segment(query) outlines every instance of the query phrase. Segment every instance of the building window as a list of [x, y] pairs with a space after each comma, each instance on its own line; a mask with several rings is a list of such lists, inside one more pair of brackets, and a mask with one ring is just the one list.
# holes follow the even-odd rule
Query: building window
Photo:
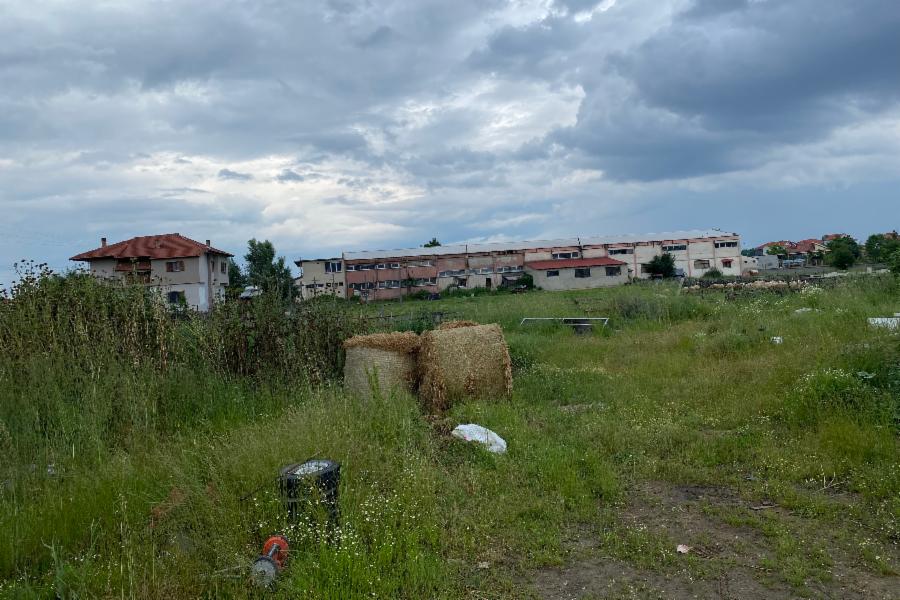
[[723, 268], [731, 268], [733, 263], [733, 261], [729, 259], [725, 259], [727, 260], [722, 260], [722, 264]]
[[703, 259], [699, 259], [694, 261], [693, 266], [698, 269], [706, 269], [710, 268], [710, 261]]
[[394, 263], [390, 263], [389, 267], [392, 269], [399, 269], [400, 267], [400, 263], [398, 262], [392, 262]]
[[186, 300], [185, 291], [170, 291], [167, 295], [167, 299], [170, 304], [185, 304]]
[[606, 276], [617, 276], [621, 275], [621, 266], [608, 266], [605, 268]]
[[716, 241], [715, 244], [715, 248], [735, 248], [739, 245], [737, 241]]
[[546, 277], [558, 277], [559, 275], [559, 270], [550, 270], [546, 271]]
[[686, 251], [687, 249], [687, 244], [673, 244], [671, 245], [663, 245], [661, 249], [665, 252], [669, 252]]
[[346, 269], [349, 273], [349, 271], [354, 271], [356, 270], [356, 266], [354, 265], [347, 265]]
[[576, 268], [574, 274], [575, 278], [591, 278], [591, 268]]
[[176, 261], [166, 261], [166, 272], [183, 272], [185, 269], [185, 264], [183, 260]]
[[378, 270], [383, 270], [387, 268], [387, 265], [384, 263], [378, 263], [380, 264], [376, 264], [375, 267]]
[[339, 261], [326, 261], [324, 267], [325, 265], [325, 273], [336, 273], [341, 272], [342, 268], [342, 263]]
[[555, 260], [570, 259], [579, 257], [579, 251], [568, 251], [566, 252], [558, 252], [552, 253], [552, 258]]
[[651, 272], [648, 264], [644, 263], [641, 263], [640, 267], [642, 268], [640, 270], [641, 274], [647, 274]]
[[227, 273], [227, 262], [225, 261], [221, 261], [220, 264], [220, 271], [223, 275]]
[[613, 248], [609, 250], [609, 255], [619, 255], [634, 254], [634, 249], [632, 248]]

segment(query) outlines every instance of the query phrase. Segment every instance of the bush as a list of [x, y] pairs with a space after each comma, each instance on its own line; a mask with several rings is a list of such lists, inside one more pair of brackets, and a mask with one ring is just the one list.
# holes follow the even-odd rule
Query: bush
[[647, 264], [646, 269], [650, 274], [660, 276], [664, 278], [671, 278], [676, 275], [675, 260], [673, 255], [669, 253], [664, 253], [661, 255], [656, 256]]
[[682, 295], [669, 297], [665, 296], [653, 296], [641, 294], [620, 293], [613, 296], [605, 303], [598, 314], [605, 313], [601, 316], [617, 317], [626, 320], [640, 320], [670, 322], [708, 316], [711, 310], [709, 305], [692, 296]]
[[707, 271], [702, 277], [705, 279], [720, 279], [724, 277], [721, 271], [714, 267]]
[[900, 250], [897, 250], [888, 256], [887, 260], [886, 260], [888, 267], [892, 273], [896, 275], [900, 275]]
[[817, 423], [827, 417], [839, 415], [861, 421], [876, 422], [886, 422], [891, 418], [889, 405], [885, 401], [884, 395], [867, 384], [864, 376], [839, 368], [828, 368], [809, 373], [800, 379], [795, 387], [790, 393], [785, 403], [787, 421], [796, 425], [808, 425]]
[[[173, 314], [159, 296], [144, 286], [100, 281], [86, 274], [56, 275], [40, 265], [26, 265], [19, 280], [0, 302], [0, 420], [17, 454], [35, 462], [38, 449], [49, 457], [76, 447], [82, 456], [98, 458], [104, 448], [127, 447], [201, 421], [248, 418], [276, 407], [289, 396], [265, 393], [281, 386], [294, 388], [339, 377], [343, 366], [342, 341], [367, 326], [345, 303], [310, 302], [294, 308], [272, 293], [248, 301], [218, 304], [208, 316], [194, 313]], [[250, 388], [264, 393], [247, 393]]]

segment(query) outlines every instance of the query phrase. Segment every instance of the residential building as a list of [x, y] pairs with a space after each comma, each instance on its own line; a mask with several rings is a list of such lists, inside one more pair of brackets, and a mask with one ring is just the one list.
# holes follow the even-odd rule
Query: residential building
[[203, 244], [177, 233], [136, 237], [109, 245], [106, 238], [101, 238], [101, 247], [73, 256], [70, 260], [87, 262], [93, 276], [104, 279], [121, 279], [144, 284], [160, 292], [169, 303], [186, 305], [201, 312], [207, 312], [214, 302], [224, 298], [228, 282], [228, 260], [232, 254], [212, 247], [209, 239]]
[[[569, 289], [622, 283], [630, 278], [649, 278], [648, 264], [654, 257], [668, 251], [674, 257], [676, 266], [688, 276], [700, 276], [714, 267], [726, 275], [741, 275], [740, 240], [739, 234], [714, 230], [696, 230], [640, 235], [576, 237], [551, 240], [469, 244], [377, 251], [344, 252], [340, 258], [297, 261], [304, 271], [299, 283], [306, 290], [327, 292], [328, 278], [332, 276], [332, 290], [344, 288], [342, 297], [357, 296], [367, 300], [391, 299], [420, 291], [435, 293], [448, 289], [492, 288], [512, 283], [526, 271], [548, 280], [547, 271], [559, 271], [559, 278], [548, 284], [548, 289]], [[581, 259], [605, 259], [589, 266], [558, 262], [559, 269], [534, 267], [535, 263], [550, 261], [569, 261]], [[339, 262], [340, 272], [335, 265], [330, 273], [325, 272], [327, 262]], [[589, 269], [592, 276], [576, 276], [577, 269]], [[601, 268], [602, 278], [598, 278], [594, 268]], [[605, 267], [619, 267], [619, 272], [613, 275], [613, 270]]]
[[594, 258], [578, 258], [555, 260], [534, 261], [525, 264], [525, 272], [531, 274], [535, 285], [547, 290], [560, 290], [583, 289], [612, 286], [628, 282], [628, 275], [627, 264], [622, 261], [603, 256]]
[[333, 257], [331, 258], [307, 259], [300, 259], [295, 261], [295, 265], [300, 268], [300, 276], [295, 279], [295, 284], [302, 299], [307, 299], [322, 295], [332, 295], [341, 298], [346, 298], [346, 285], [343, 257]]
[[[787, 240], [769, 242], [761, 245], [755, 248], [755, 253], [757, 257], [774, 256], [769, 254], [770, 247], [779, 246], [784, 248], [784, 253], [781, 253], [776, 257], [784, 261], [789, 261], [794, 265], [800, 264], [811, 265], [815, 265], [822, 264], [824, 254], [827, 250], [826, 241], [814, 238], [810, 238], [795, 242]], [[833, 234], [839, 237], [843, 234]], [[770, 268], [767, 265], [760, 268]]]
[[846, 237], [852, 237], [848, 234], [844, 233], [832, 233], [830, 234], [825, 234], [822, 238], [823, 242], [827, 242]]

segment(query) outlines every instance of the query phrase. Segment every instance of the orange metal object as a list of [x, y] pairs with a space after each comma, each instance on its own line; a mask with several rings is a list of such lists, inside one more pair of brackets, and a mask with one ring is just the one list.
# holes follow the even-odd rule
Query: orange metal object
[[[280, 570], [282, 568], [287, 558], [289, 547], [287, 540], [283, 536], [277, 535], [273, 535], [265, 541], [262, 551], [262, 556], [266, 556], [272, 559]], [[277, 544], [278, 548], [274, 549]]]

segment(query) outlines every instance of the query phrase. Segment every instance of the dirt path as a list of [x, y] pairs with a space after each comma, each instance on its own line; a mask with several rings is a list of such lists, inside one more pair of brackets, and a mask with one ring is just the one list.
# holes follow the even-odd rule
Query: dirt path
[[[900, 599], [900, 577], [876, 575], [852, 559], [842, 548], [835, 546], [824, 560], [828, 567], [807, 580], [804, 586], [791, 585], [784, 576], [785, 555], [776, 548], [784, 539], [774, 539], [770, 530], [798, 532], [804, 527], [803, 519], [778, 506], [749, 504], [731, 490], [717, 487], [681, 486], [652, 482], [643, 484], [629, 492], [629, 500], [616, 517], [617, 525], [631, 531], [645, 531], [666, 540], [667, 555], [660, 557], [658, 568], [643, 568], [635, 565], [652, 563], [654, 559], [636, 561], [617, 558], [603, 546], [602, 537], [596, 529], [585, 527], [573, 532], [567, 543], [571, 558], [562, 568], [546, 568], [535, 572], [530, 582], [538, 598], [553, 600], [612, 598], [654, 598], [677, 599], [700, 598], [743, 599], [757, 598], [776, 599], [805, 597], [845, 599]], [[764, 513], [768, 529], [750, 526], [732, 515]], [[691, 546], [687, 555], [675, 552], [676, 544]], [[801, 546], [796, 557], [802, 561], [800, 553], [810, 550]], [[828, 545], [828, 532], [820, 532]]]

